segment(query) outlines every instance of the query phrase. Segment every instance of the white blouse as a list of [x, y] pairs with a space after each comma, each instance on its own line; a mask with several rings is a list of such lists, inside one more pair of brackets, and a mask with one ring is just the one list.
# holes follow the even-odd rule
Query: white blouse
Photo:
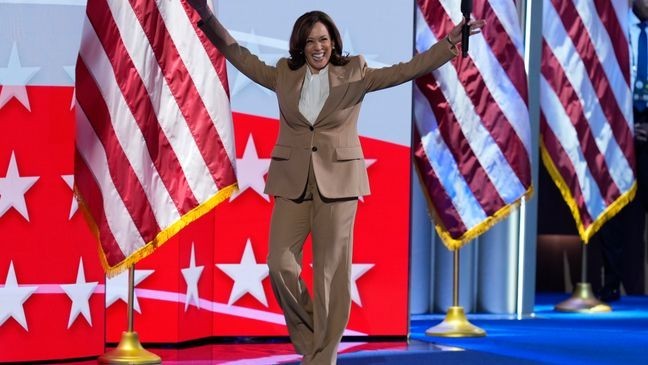
[[328, 65], [316, 74], [312, 74], [307, 64], [307, 69], [301, 92], [299, 103], [299, 112], [312, 124], [315, 122], [329, 94]]

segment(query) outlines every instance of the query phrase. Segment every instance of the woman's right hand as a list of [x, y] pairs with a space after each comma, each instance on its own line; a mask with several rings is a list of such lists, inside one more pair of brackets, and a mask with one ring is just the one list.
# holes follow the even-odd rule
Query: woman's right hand
[[207, 5], [207, 0], [186, 0], [189, 5], [195, 9], [202, 18], [204, 18], [208, 16], [210, 12], [210, 10], [208, 6]]
[[[449, 41], [454, 45], [460, 44], [462, 39], [462, 29], [467, 19], [462, 18], [461, 22], [454, 27], [447, 35]], [[482, 29], [486, 24], [485, 20], [482, 19], [478, 20], [471, 20], [469, 23], [469, 33], [471, 36], [475, 34], [480, 33]]]

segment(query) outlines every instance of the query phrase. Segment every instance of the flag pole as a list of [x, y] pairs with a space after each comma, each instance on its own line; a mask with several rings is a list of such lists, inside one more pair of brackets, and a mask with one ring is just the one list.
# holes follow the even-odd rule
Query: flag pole
[[571, 297], [564, 301], [558, 304], [553, 308], [557, 311], [564, 312], [599, 313], [608, 312], [612, 310], [609, 305], [599, 300], [594, 296], [591, 285], [588, 281], [587, 276], [587, 245], [582, 241], [581, 264], [581, 280], [575, 287]]
[[128, 292], [127, 325], [127, 331], [123, 332], [120, 342], [116, 348], [106, 353], [99, 357], [98, 362], [104, 364], [161, 364], [161, 358], [155, 354], [144, 349], [140, 343], [138, 334], [134, 330], [134, 264], [129, 267], [128, 276]]
[[463, 307], [459, 306], [459, 248], [453, 249], [453, 305], [449, 307], [445, 318], [442, 322], [426, 330], [426, 336], [449, 337], [481, 337], [486, 336], [486, 332], [482, 329], [470, 323], [467, 319]]
[[[451, 337], [481, 337], [486, 336], [486, 332], [482, 329], [470, 323], [467, 319], [463, 307], [459, 306], [459, 246], [453, 250], [453, 305], [448, 308], [445, 319], [441, 323], [426, 330], [426, 336]], [[462, 28], [462, 39], [461, 43], [462, 57], [467, 57], [469, 48], [468, 42], [470, 35], [470, 13], [472, 12], [473, 4], [472, 0], [461, 0], [461, 11], [465, 22]]]

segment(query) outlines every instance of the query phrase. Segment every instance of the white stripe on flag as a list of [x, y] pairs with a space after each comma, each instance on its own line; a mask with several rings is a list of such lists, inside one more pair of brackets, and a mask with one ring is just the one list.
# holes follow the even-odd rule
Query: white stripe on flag
[[108, 227], [112, 233], [122, 253], [127, 256], [141, 247], [145, 244], [129, 212], [125, 206], [114, 184], [108, 169], [108, 163], [106, 155], [101, 143], [84, 112], [77, 101], [76, 114], [76, 145], [78, 152], [93, 175], [102, 194], [103, 207]]
[[541, 75], [541, 107], [546, 119], [548, 125], [566, 153], [573, 166], [580, 189], [585, 198], [584, 201], [588, 212], [593, 219], [599, 216], [605, 209], [606, 205], [598, 186], [588, 167], [583, 154], [576, 131], [573, 124], [566, 122], [569, 118], [561, 101], [549, 84], [545, 77]]
[[421, 137], [421, 141], [426, 154], [427, 160], [453, 204], [467, 230], [469, 230], [487, 218], [486, 214], [477, 200], [461, 174], [455, 160], [439, 132], [436, 118], [430, 107], [429, 102], [417, 87], [413, 89], [415, 122]]
[[145, 86], [156, 113], [156, 117], [178, 160], [189, 185], [194, 195], [199, 201], [203, 201], [212, 196], [218, 191], [217, 187], [183, 116], [164, 76], [146, 35], [130, 5], [120, 0], [116, 1], [109, 1], [108, 4], [125, 46]]
[[576, 0], [575, 5], [580, 17], [585, 25], [594, 46], [596, 54], [603, 67], [606, 76], [612, 87], [612, 91], [619, 106], [620, 110], [627, 112], [623, 114], [630, 114], [632, 109], [632, 100], [630, 95], [627, 91], [627, 85], [620, 66], [615, 55], [614, 48], [609, 46], [612, 42], [607, 30], [599, 17], [595, 6], [592, 0]]
[[[612, 179], [621, 192], [629, 189], [635, 179], [626, 173], [631, 169], [627, 160], [612, 133], [611, 127], [601, 107], [600, 102], [588, 74], [586, 67], [575, 48], [564, 27], [557, 12], [551, 4], [545, 3], [545, 15], [543, 19], [543, 35], [545, 40], [554, 53], [564, 71], [567, 78], [577, 94], [585, 116], [593, 134], [598, 150], [603, 153], [604, 158]], [[599, 216], [594, 214], [593, 218]]]
[[610, 0], [616, 16], [623, 32], [622, 33], [626, 40], [625, 44], [629, 44], [628, 36], [629, 37], [628, 31], [629, 19], [628, 12], [629, 8], [627, 0]]
[[470, 41], [474, 48], [471, 57], [475, 65], [480, 72], [487, 87], [501, 111], [514, 130], [527, 151], [528, 156], [532, 156], [531, 138], [529, 127], [528, 109], [525, 102], [490, 48], [483, 36], [480, 34], [471, 37]]
[[518, 15], [515, 6], [511, 6], [511, 0], [490, 0], [489, 2], [491, 7], [505, 30], [507, 34], [512, 41], [520, 57], [524, 58], [524, 47], [522, 34], [520, 31], [521, 27], [518, 19]]
[[[529, 127], [528, 110], [526, 104], [522, 98], [488, 45], [483, 36], [479, 35], [471, 36], [471, 43], [475, 49], [471, 49], [471, 57], [482, 75], [487, 88], [499, 106], [502, 112], [516, 133], [523, 144], [529, 156], [532, 156], [532, 152], [530, 132]], [[418, 52], [422, 52], [429, 49], [437, 40], [430, 30], [419, 8], [417, 8], [417, 38], [416, 47]], [[453, 70], [450, 72], [457, 72]]]
[[192, 32], [192, 24], [184, 11], [180, 1], [174, 1], [156, 0], [162, 17], [167, 25], [167, 29], [181, 57], [212, 120], [232, 165], [236, 166], [235, 146], [233, 129], [229, 127], [232, 123], [232, 116], [230, 112], [229, 99], [218, 75], [215, 71], [207, 52], [198, 39], [195, 32]]
[[179, 219], [180, 215], [154, 165], [146, 147], [146, 142], [129, 107], [120, 89], [111, 64], [96, 34], [92, 28], [87, 18], [84, 27], [83, 44], [80, 49], [80, 54], [86, 65], [93, 65], [88, 69], [95, 79], [103, 98], [107, 105], [118, 141], [144, 190], [148, 201], [155, 216], [158, 226], [167, 227]]
[[[470, 147], [499, 194], [506, 204], [513, 203], [525, 193], [526, 189], [522, 184], [488, 131], [483, 125], [480, 116], [475, 111], [472, 102], [458, 77], [456, 69], [449, 63], [432, 72], [440, 85], [440, 89], [453, 111]], [[430, 29], [426, 27], [420, 30], [430, 33], [416, 38], [430, 40], [434, 43], [437, 39]]]
[[[458, 5], [456, 0], [439, 0], [440, 5], [442, 6], [445, 12], [452, 20], [454, 24], [458, 24], [462, 19], [463, 17], [460, 6], [456, 6]], [[420, 11], [420, 7], [417, 7], [417, 10]]]

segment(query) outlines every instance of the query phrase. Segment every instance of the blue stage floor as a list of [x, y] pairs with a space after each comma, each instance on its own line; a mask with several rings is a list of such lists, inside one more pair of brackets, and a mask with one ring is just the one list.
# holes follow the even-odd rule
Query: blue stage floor
[[516, 364], [648, 364], [648, 297], [624, 297], [612, 305], [613, 311], [608, 313], [584, 314], [555, 312], [552, 307], [569, 296], [541, 294], [536, 297], [535, 315], [531, 318], [519, 320], [502, 319], [492, 315], [469, 315], [469, 321], [487, 331], [487, 336], [482, 338], [433, 338], [425, 335], [425, 330], [441, 321], [444, 316], [413, 316], [411, 325], [412, 339], [436, 344], [461, 348], [468, 352], [475, 352], [475, 356], [462, 360], [460, 364], [500, 364], [498, 360], [492, 362], [486, 358], [481, 358], [482, 354], [502, 356]]
[[[648, 296], [636, 297], [623, 297], [620, 301], [613, 303], [613, 311], [609, 313], [583, 314], [554, 312], [553, 306], [570, 296], [540, 294], [536, 299], [535, 314], [531, 317], [519, 320], [499, 315], [468, 315], [470, 322], [487, 331], [487, 336], [479, 338], [446, 338], [425, 336], [425, 330], [441, 322], [445, 315], [416, 315], [412, 317], [410, 342], [345, 342], [341, 344], [338, 365], [373, 364], [387, 365], [426, 364], [442, 365], [449, 364], [475, 365], [562, 364], [648, 364]], [[274, 364], [299, 364], [299, 356], [295, 355], [290, 343], [256, 343], [208, 344], [180, 349], [164, 349], [148, 348], [162, 357], [164, 364], [240, 364], [251, 365]], [[91, 364], [97, 361], [84, 361], [73, 364]]]

